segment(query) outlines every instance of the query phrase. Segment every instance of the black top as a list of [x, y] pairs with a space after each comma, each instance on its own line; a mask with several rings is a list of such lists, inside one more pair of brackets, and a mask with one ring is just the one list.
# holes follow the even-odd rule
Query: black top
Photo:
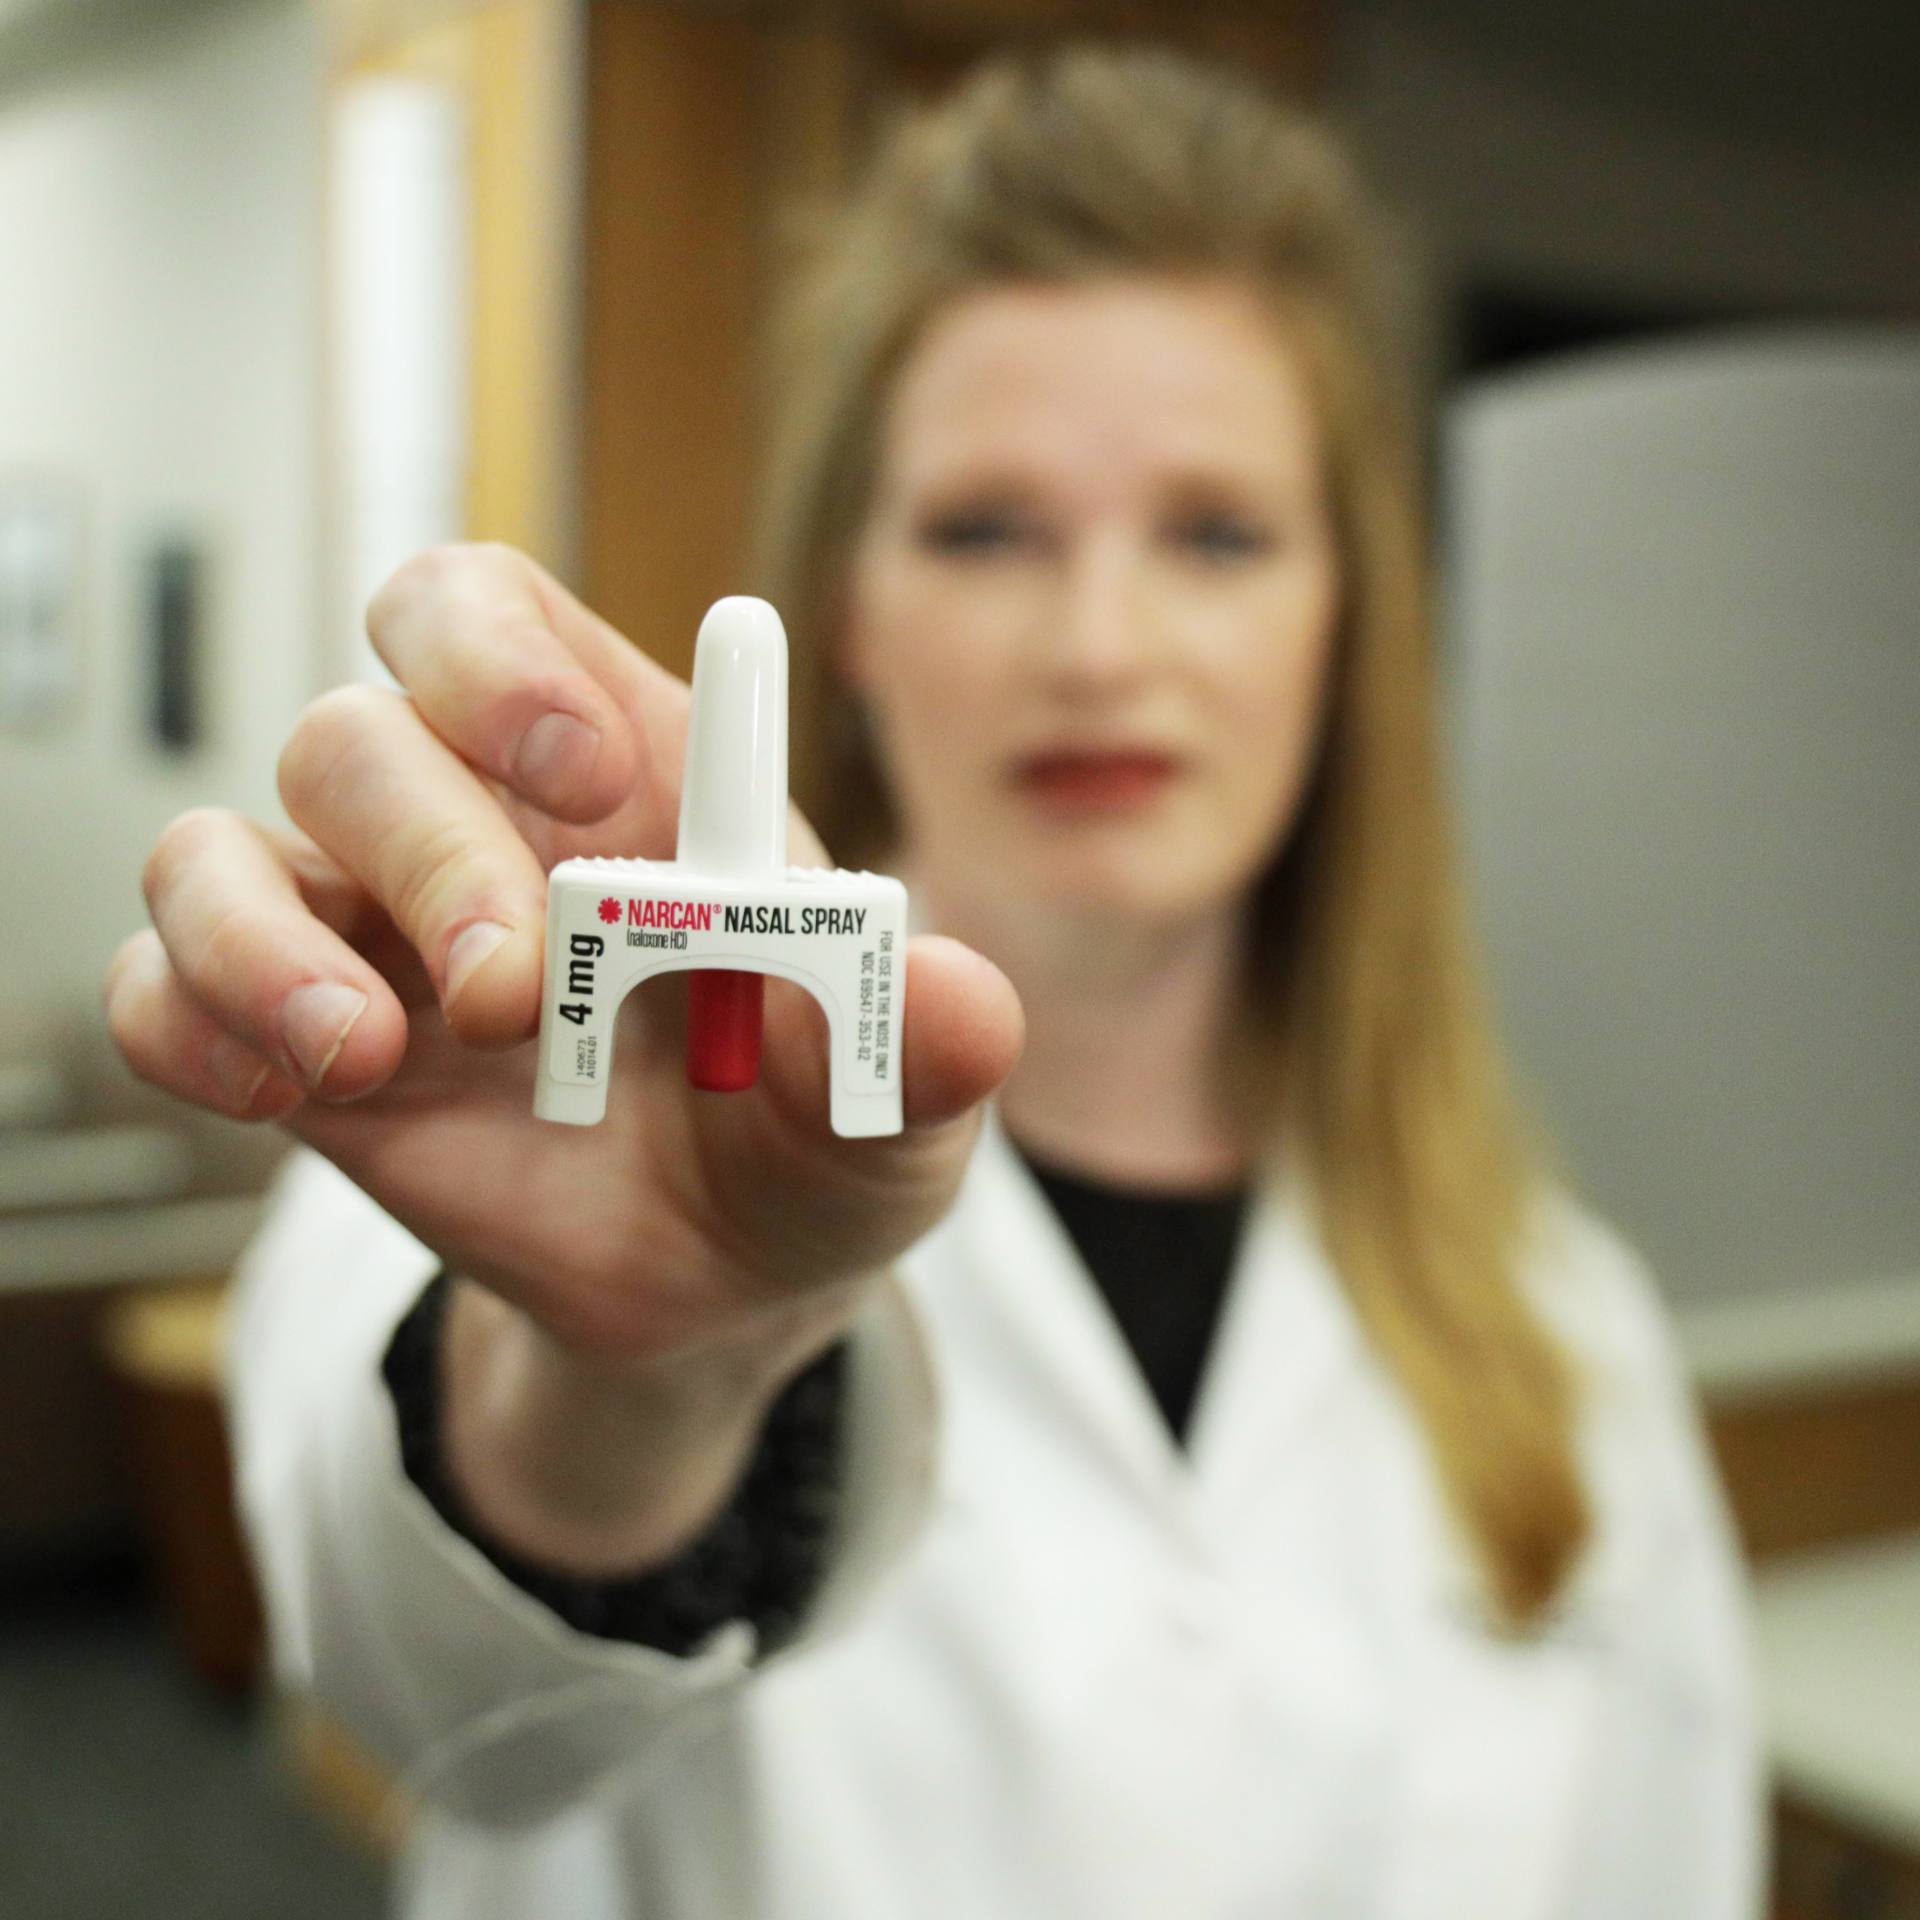
[[1183, 1445], [1247, 1212], [1250, 1190], [1244, 1185], [1191, 1194], [1109, 1185], [1044, 1162], [1026, 1148], [1017, 1149], [1068, 1231], [1157, 1402], [1174, 1438]]
[[[792, 1378], [774, 1401], [735, 1493], [705, 1531], [668, 1564], [631, 1578], [582, 1578], [529, 1562], [485, 1535], [458, 1498], [440, 1455], [439, 1352], [448, 1276], [440, 1274], [395, 1330], [382, 1369], [396, 1412], [403, 1467], [443, 1519], [519, 1586], [581, 1631], [687, 1654], [718, 1625], [742, 1617], [758, 1624], [762, 1653], [775, 1649], [797, 1630], [818, 1588], [837, 1495], [849, 1342], [838, 1341]], [[1183, 1443], [1246, 1215], [1249, 1193], [1245, 1186], [1190, 1195], [1117, 1187], [1086, 1179], [1018, 1149], [1082, 1256], [1174, 1436]]]
[[383, 1361], [383, 1374], [395, 1408], [403, 1469], [447, 1524], [473, 1544], [506, 1577], [580, 1631], [650, 1646], [688, 1655], [715, 1627], [738, 1617], [756, 1622], [763, 1652], [775, 1648], [795, 1631], [818, 1586], [839, 1485], [839, 1450], [848, 1344], [842, 1339], [790, 1379], [771, 1407], [753, 1454], [731, 1499], [710, 1524], [669, 1563], [627, 1578], [582, 1577], [530, 1561], [487, 1535], [465, 1506], [445, 1467], [440, 1445], [440, 1335], [450, 1278], [443, 1270], [431, 1282], [396, 1330]]

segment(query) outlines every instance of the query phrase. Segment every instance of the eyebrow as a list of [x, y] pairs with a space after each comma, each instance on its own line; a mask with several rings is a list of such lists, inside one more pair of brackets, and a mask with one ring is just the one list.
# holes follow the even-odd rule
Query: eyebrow
[[[1221, 465], [1186, 462], [1155, 472], [1151, 482], [1158, 496], [1180, 502], [1217, 502], [1225, 498], [1250, 500], [1277, 511], [1296, 512], [1312, 508], [1318, 492], [1315, 476], [1297, 477], [1283, 467], [1251, 466], [1243, 462]], [[1051, 479], [1031, 464], [1001, 460], [974, 462], [963, 459], [947, 469], [891, 483], [886, 492], [900, 502], [940, 507], [964, 505], [984, 497], [1019, 502], [1032, 500], [1047, 493]]]

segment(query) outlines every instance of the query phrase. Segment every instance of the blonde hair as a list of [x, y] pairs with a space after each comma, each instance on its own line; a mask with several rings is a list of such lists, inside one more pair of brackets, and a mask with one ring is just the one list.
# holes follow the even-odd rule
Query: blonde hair
[[944, 102], [897, 123], [855, 195], [819, 225], [776, 332], [771, 447], [758, 519], [756, 586], [782, 607], [792, 641], [795, 796], [840, 859], [880, 858], [894, 824], [884, 780], [821, 644], [839, 619], [848, 565], [871, 495], [885, 409], [895, 375], [933, 316], [956, 297], [998, 284], [1069, 283], [1138, 274], [1231, 278], [1265, 296], [1310, 385], [1322, 427], [1344, 594], [1318, 756], [1292, 832], [1257, 889], [1247, 961], [1257, 1024], [1241, 1065], [1261, 1137], [1296, 1168], [1322, 1241], [1370, 1341], [1423, 1427], [1443, 1502], [1483, 1576], [1491, 1613], [1506, 1626], [1534, 1624], [1557, 1598], [1593, 1527], [1575, 1440], [1579, 1375], [1525, 1299], [1519, 1272], [1531, 1201], [1546, 1164], [1508, 1093], [1467, 936], [1438, 758], [1416, 383], [1393, 241], [1337, 140], [1309, 115], [1236, 76], [1158, 49], [1083, 46], [991, 62]]

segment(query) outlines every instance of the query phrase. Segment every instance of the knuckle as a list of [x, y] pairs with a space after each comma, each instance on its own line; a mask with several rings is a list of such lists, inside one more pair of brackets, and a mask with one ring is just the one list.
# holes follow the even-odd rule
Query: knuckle
[[521, 550], [502, 540], [489, 539], [466, 543], [460, 550], [461, 578], [472, 594], [483, 601], [509, 595], [517, 600], [525, 595], [532, 563]]
[[518, 549], [498, 540], [474, 541], [455, 540], [438, 543], [419, 550], [400, 563], [371, 596], [365, 615], [369, 634], [378, 646], [382, 633], [394, 622], [418, 618], [424, 609], [485, 588], [486, 583], [507, 572], [518, 574], [525, 569], [525, 558]]
[[179, 882], [184, 873], [196, 863], [206, 858], [230, 829], [233, 817], [227, 810], [202, 805], [176, 816], [161, 832], [143, 864], [141, 882], [143, 895], [150, 908]]
[[396, 921], [416, 937], [430, 933], [442, 918], [452, 918], [455, 904], [476, 864], [473, 850], [466, 835], [450, 821], [423, 825], [408, 851], [406, 865], [395, 874], [388, 904]]
[[302, 712], [281, 752], [277, 769], [280, 797], [296, 818], [313, 807], [364, 749], [385, 696], [381, 689], [359, 683], [332, 689], [313, 700]]
[[467, 542], [443, 542], [418, 550], [401, 562], [375, 591], [367, 604], [366, 619], [369, 631], [377, 640], [377, 630], [391, 621], [414, 614], [422, 603], [444, 592], [450, 581], [457, 581], [470, 562]]
[[195, 952], [183, 957], [183, 968], [191, 984], [213, 997], [224, 999], [227, 985], [259, 977], [265, 930], [260, 910], [248, 901], [236, 901], [224, 907], [204, 930]]

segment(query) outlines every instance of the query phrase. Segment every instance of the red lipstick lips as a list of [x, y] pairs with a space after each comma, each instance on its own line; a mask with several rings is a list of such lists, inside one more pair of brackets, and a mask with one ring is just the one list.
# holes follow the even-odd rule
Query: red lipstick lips
[[1051, 810], [1064, 813], [1104, 815], [1130, 812], [1153, 803], [1179, 768], [1173, 755], [1153, 749], [1092, 749], [1064, 748], [1046, 750], [1025, 756], [1016, 763], [1016, 776], [1021, 789]]

